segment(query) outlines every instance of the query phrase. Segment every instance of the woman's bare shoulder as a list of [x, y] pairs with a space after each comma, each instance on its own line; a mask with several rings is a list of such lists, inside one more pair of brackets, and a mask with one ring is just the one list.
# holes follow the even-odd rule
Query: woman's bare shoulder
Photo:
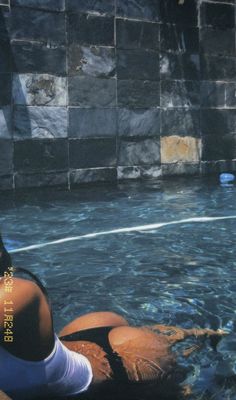
[[37, 284], [32, 281], [16, 277], [7, 276], [9, 277], [1, 277], [0, 282], [0, 314], [4, 313], [4, 304], [12, 304], [14, 307], [14, 313], [18, 312], [28, 304], [34, 301], [38, 301], [43, 295], [40, 289]]

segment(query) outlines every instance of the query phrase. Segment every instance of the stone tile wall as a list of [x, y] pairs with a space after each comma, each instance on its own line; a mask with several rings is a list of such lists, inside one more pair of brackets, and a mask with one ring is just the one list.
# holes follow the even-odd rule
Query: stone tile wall
[[235, 12], [236, 4], [234, 0], [96, 0], [11, 0], [11, 12], [0, 11], [0, 188], [5, 189], [49, 185], [73, 186], [84, 182], [105, 181], [127, 178], [147, 178], [178, 174], [203, 174], [228, 170], [236, 170], [236, 79]]

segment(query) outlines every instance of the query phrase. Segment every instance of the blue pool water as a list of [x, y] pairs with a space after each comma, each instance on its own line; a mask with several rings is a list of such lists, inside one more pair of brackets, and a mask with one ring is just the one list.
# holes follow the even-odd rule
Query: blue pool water
[[[187, 381], [193, 385], [193, 399], [236, 400], [236, 394], [236, 235], [236, 185], [223, 187], [215, 180], [177, 179], [160, 182], [127, 183], [116, 186], [100, 186], [85, 188], [70, 192], [54, 189], [2, 194], [0, 199], [1, 219], [0, 227], [9, 249], [14, 250], [33, 245], [33, 249], [12, 253], [15, 265], [26, 267], [39, 276], [47, 286], [53, 305], [56, 330], [58, 331], [73, 318], [86, 312], [100, 310], [112, 310], [122, 314], [134, 325], [158, 323], [177, 325], [184, 327], [205, 327], [226, 329], [230, 334], [221, 341], [216, 353], [207, 341], [201, 350], [195, 353], [186, 360], [179, 358], [180, 363], [189, 367]], [[71, 237], [75, 239], [55, 244], [47, 243]], [[163, 226], [129, 229], [159, 223]], [[129, 228], [120, 232], [109, 232], [121, 228]], [[204, 217], [211, 217], [210, 221], [200, 219]], [[106, 233], [90, 236], [85, 235], [104, 232]], [[47, 244], [37, 249], [37, 244]]]

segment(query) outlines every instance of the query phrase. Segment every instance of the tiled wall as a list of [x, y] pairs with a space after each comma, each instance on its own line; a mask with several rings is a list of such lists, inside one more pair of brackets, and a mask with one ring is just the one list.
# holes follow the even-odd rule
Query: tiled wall
[[129, 178], [156, 177], [177, 174], [196, 174], [236, 169], [236, 124], [236, 61], [235, 38], [235, 1], [170, 0], [11, 0], [11, 13], [0, 11], [0, 186], [3, 189], [46, 185], [74, 185], [83, 182]]

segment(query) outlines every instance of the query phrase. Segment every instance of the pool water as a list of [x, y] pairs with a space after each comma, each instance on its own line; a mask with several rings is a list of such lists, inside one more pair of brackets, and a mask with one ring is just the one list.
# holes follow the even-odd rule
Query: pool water
[[[134, 325], [158, 323], [176, 325], [184, 327], [224, 328], [230, 333], [218, 344], [216, 353], [207, 340], [202, 349], [185, 360], [179, 357], [179, 364], [189, 367], [186, 382], [193, 385], [193, 399], [236, 400], [236, 228], [236, 186], [221, 186], [217, 180], [180, 178], [159, 182], [155, 181], [128, 183], [111, 186], [101, 185], [81, 188], [70, 192], [57, 189], [49, 189], [0, 194], [0, 226], [9, 250], [17, 250], [32, 245], [33, 249], [20, 251], [12, 254], [15, 265], [26, 267], [39, 276], [47, 287], [52, 301], [56, 331], [77, 316], [90, 311], [103, 310], [112, 310], [123, 315]], [[129, 228], [124, 231], [109, 232], [121, 228]], [[201, 220], [202, 217], [211, 217], [211, 220]], [[45, 244], [45, 247], [37, 248], [37, 244]], [[161, 224], [153, 228], [146, 225]], [[61, 243], [48, 244], [61, 239]], [[63, 241], [72, 236], [73, 240]]]

